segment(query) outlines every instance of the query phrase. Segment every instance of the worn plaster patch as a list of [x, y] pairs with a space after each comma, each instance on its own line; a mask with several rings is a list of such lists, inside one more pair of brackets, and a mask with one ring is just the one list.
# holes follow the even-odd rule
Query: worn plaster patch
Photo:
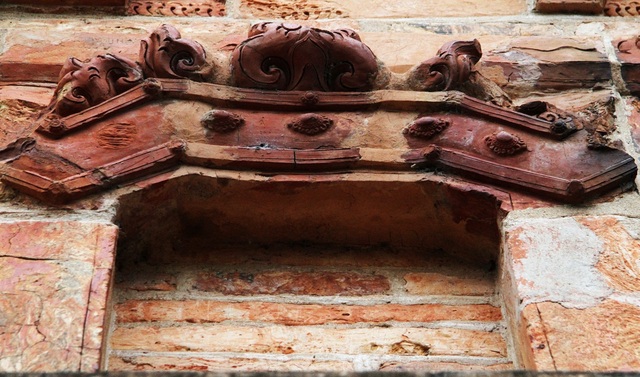
[[595, 266], [604, 247], [604, 243], [594, 232], [580, 224], [574, 218], [562, 218], [560, 219], [539, 219], [523, 222], [507, 231], [506, 257], [511, 259], [514, 276], [523, 306], [531, 303], [547, 301], [557, 302], [566, 307], [577, 308], [584, 308], [596, 305], [611, 294], [612, 290]]

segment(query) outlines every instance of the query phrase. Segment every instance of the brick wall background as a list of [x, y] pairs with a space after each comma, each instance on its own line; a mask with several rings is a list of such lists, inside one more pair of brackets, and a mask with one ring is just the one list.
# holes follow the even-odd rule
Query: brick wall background
[[[100, 366], [115, 369], [380, 370], [498, 369], [521, 368], [548, 370], [636, 370], [640, 368], [640, 304], [638, 280], [640, 273], [640, 201], [635, 190], [579, 206], [559, 205], [521, 194], [504, 195], [502, 210], [489, 213], [483, 223], [495, 218], [489, 239], [467, 231], [472, 216], [455, 217], [455, 208], [488, 208], [468, 194], [424, 196], [432, 209], [444, 203], [447, 221], [427, 223], [435, 235], [445, 234], [443, 254], [416, 244], [408, 248], [359, 243], [354, 247], [296, 244], [249, 247], [240, 243], [217, 244], [214, 253], [204, 234], [184, 234], [182, 226], [204, 218], [197, 204], [205, 201], [197, 185], [185, 184], [188, 205], [176, 203], [176, 191], [157, 189], [158, 182], [193, 175], [221, 178], [225, 173], [186, 169], [61, 207], [49, 207], [0, 184], [0, 292], [18, 306], [0, 302], [0, 370], [7, 371], [95, 370]], [[33, 132], [32, 116], [49, 103], [61, 66], [70, 55], [82, 59], [109, 52], [136, 58], [139, 41], [161, 23], [172, 23], [186, 36], [213, 50], [227, 48], [245, 38], [249, 25], [260, 20], [286, 20], [327, 28], [352, 27], [392, 71], [401, 73], [433, 55], [445, 41], [479, 39], [484, 53], [477, 70], [509, 94], [515, 104], [541, 98], [569, 111], [596, 112], [607, 119], [600, 130], [636, 159], [640, 151], [640, 104], [630, 92], [627, 70], [636, 66], [616, 51], [617, 41], [639, 35], [637, 18], [603, 16], [605, 4], [597, 1], [467, 0], [340, 1], [230, 0], [142, 7], [135, 1], [75, 2], [73, 6], [20, 1], [0, 3], [0, 148]], [[147, 199], [157, 211], [148, 217], [125, 214]], [[495, 258], [495, 269], [468, 260], [477, 250]], [[118, 236], [120, 240], [117, 274], [111, 275]], [[535, 9], [580, 12], [592, 14], [542, 14]], [[166, 18], [177, 10], [200, 15]], [[177, 215], [186, 211], [200, 214], [187, 220]], [[444, 187], [455, 186], [455, 179], [444, 178]], [[127, 194], [147, 193], [133, 201]], [[149, 227], [168, 231], [144, 233]], [[180, 236], [184, 243], [171, 242]]]

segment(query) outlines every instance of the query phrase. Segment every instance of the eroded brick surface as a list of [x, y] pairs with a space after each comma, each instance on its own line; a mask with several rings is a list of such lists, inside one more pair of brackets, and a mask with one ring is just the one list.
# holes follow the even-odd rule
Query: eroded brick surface
[[362, 322], [373, 323], [380, 323], [392, 321], [405, 322], [465, 321], [486, 321], [493, 322], [502, 320], [500, 308], [486, 304], [472, 305], [454, 305], [432, 304], [403, 305], [393, 304], [363, 306], [349, 305], [288, 304], [284, 303], [254, 302], [238, 303], [190, 300], [184, 301], [162, 300], [132, 300], [117, 305], [118, 321], [124, 323], [167, 321], [194, 323], [220, 322], [234, 320], [278, 323], [286, 325], [319, 325], [327, 323], [353, 324]]
[[[640, 340], [637, 336], [638, 328], [640, 324], [640, 308], [634, 305], [626, 304], [611, 300], [606, 300], [601, 304], [587, 309], [570, 309], [556, 303], [548, 302], [538, 303], [534, 315], [539, 311], [542, 326], [541, 331], [531, 333], [532, 344], [548, 345], [551, 357], [542, 359], [536, 358], [536, 368], [543, 370], [567, 370], [582, 371], [605, 370], [637, 370], [640, 366]], [[547, 354], [546, 350], [539, 345], [538, 350]]]
[[390, 288], [388, 279], [381, 275], [368, 275], [353, 273], [319, 272], [304, 273], [274, 272], [254, 273], [250, 272], [218, 273], [204, 273], [197, 277], [193, 287], [199, 290], [217, 292], [228, 295], [279, 294], [318, 295], [322, 296], [337, 295], [368, 295], [384, 293]]
[[28, 222], [0, 223], [0, 291], [4, 298], [0, 312], [0, 369], [7, 371], [26, 371], [77, 370], [96, 371], [100, 360], [108, 285], [111, 274], [115, 246], [116, 226], [78, 222]]

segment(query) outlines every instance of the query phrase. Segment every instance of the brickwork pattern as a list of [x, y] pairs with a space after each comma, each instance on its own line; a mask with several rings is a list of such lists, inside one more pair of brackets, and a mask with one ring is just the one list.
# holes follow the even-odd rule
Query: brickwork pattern
[[[266, 250], [239, 248], [223, 250], [227, 256], [215, 260], [216, 249], [207, 248], [197, 251], [207, 263], [197, 263], [165, 260], [165, 264], [117, 272], [115, 323], [110, 346], [109, 369], [114, 370], [328, 370], [438, 370], [445, 362], [449, 369], [465, 370], [478, 368], [511, 369], [500, 306], [495, 306], [494, 274], [445, 257], [421, 256], [419, 250], [396, 251], [363, 249], [341, 250], [343, 254], [364, 262], [359, 266], [337, 262], [330, 265], [307, 248], [280, 248], [274, 246]], [[366, 262], [370, 253], [396, 258], [424, 261], [419, 265], [395, 268], [379, 261]]]

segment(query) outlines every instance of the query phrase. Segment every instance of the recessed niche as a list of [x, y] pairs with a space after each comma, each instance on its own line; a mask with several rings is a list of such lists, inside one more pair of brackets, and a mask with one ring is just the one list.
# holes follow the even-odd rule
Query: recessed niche
[[385, 370], [512, 369], [500, 304], [495, 287], [495, 262], [499, 255], [499, 203], [491, 194], [465, 186], [399, 175], [293, 175], [268, 177], [244, 173], [226, 175], [186, 174], [121, 197], [117, 219], [121, 229], [113, 302], [114, 318], [109, 341], [108, 370], [335, 370]]

